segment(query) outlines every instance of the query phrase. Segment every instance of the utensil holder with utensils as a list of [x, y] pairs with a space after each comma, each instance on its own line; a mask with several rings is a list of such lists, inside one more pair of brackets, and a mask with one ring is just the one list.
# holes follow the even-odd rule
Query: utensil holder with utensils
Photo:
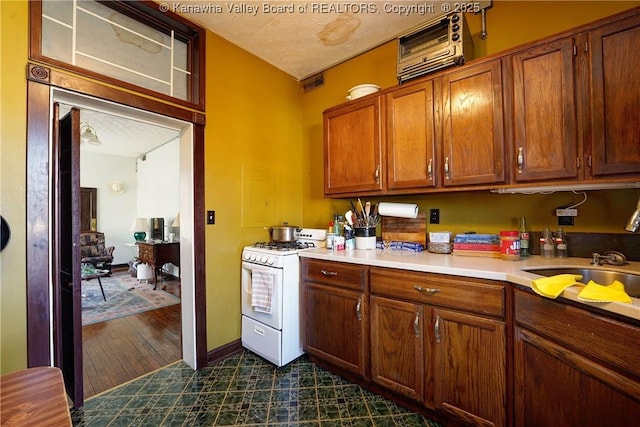
[[355, 227], [355, 249], [376, 249], [376, 227]]

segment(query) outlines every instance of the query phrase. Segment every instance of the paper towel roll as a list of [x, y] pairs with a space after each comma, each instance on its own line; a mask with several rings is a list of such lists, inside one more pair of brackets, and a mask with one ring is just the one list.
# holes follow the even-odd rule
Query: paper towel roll
[[410, 218], [415, 219], [418, 215], [418, 204], [393, 203], [381, 202], [378, 206], [378, 213], [383, 216], [390, 216], [404, 218]]

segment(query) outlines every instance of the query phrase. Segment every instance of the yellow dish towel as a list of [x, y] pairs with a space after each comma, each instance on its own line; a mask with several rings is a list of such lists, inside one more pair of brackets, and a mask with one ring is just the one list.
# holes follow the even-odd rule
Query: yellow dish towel
[[585, 286], [578, 281], [582, 279], [582, 275], [564, 274], [563, 274], [537, 279], [532, 282], [532, 289], [537, 293], [545, 297], [554, 299], [558, 297], [566, 288], [577, 284], [578, 285]]
[[632, 303], [630, 296], [625, 292], [623, 284], [616, 280], [608, 286], [601, 285], [591, 280], [580, 292], [577, 297], [580, 300], [588, 302], [615, 302]]

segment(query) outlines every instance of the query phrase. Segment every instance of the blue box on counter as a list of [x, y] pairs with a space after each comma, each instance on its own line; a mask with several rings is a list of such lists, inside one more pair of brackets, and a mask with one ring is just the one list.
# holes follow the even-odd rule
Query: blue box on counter
[[476, 244], [499, 245], [500, 241], [499, 235], [495, 234], [477, 234], [457, 234], [454, 239], [454, 243], [469, 244]]

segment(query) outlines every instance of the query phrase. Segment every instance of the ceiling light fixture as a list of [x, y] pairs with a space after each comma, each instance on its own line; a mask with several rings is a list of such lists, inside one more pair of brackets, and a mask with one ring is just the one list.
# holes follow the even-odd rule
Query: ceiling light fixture
[[101, 141], [100, 141], [94, 128], [89, 125], [90, 124], [84, 123], [80, 123], [80, 137], [82, 142], [93, 145], [101, 145]]

